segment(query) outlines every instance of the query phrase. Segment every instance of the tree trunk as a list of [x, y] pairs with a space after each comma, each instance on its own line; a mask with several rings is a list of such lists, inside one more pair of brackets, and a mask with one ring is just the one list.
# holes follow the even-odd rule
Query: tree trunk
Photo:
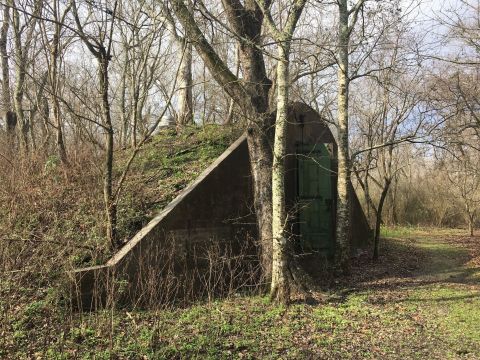
[[6, 128], [7, 142], [7, 149], [6, 153], [9, 158], [13, 156], [15, 145], [15, 131], [17, 123], [17, 119], [16, 114], [12, 111], [11, 94], [10, 90], [9, 57], [7, 50], [7, 41], [10, 22], [10, 13], [8, 5], [3, 5], [3, 21], [0, 33], [0, 50], [2, 73], [1, 85], [2, 87], [2, 95], [0, 113], [4, 119]]
[[113, 161], [114, 139], [114, 132], [111, 117], [110, 105], [108, 97], [109, 86], [108, 69], [109, 61], [105, 58], [98, 59], [99, 67], [100, 88], [102, 100], [103, 119], [105, 128], [105, 153], [104, 176], [104, 183], [103, 187], [104, 199], [107, 221], [107, 225], [106, 230], [107, 238], [111, 245], [112, 249], [116, 249], [119, 245], [117, 237], [117, 216], [116, 205], [113, 196]]
[[[262, 53], [253, 45], [241, 44], [240, 49], [240, 58], [243, 65], [244, 82], [251, 88], [250, 101], [252, 107], [247, 116], [247, 138], [249, 146], [249, 154], [254, 187], [254, 203], [257, 220], [261, 250], [261, 258], [264, 277], [266, 283], [271, 283], [272, 249], [272, 170], [272, 154], [271, 137], [274, 120], [273, 114], [269, 111], [269, 93], [271, 82], [267, 77]], [[251, 26], [255, 28], [259, 36], [261, 32], [260, 25]], [[255, 38], [255, 42], [260, 41]]]
[[137, 112], [139, 93], [138, 86], [136, 82], [132, 82], [131, 90], [132, 94], [131, 109], [130, 107], [131, 117], [131, 146], [132, 148], [136, 148], [137, 144], [137, 139], [138, 117], [138, 110]]
[[397, 196], [397, 188], [398, 182], [396, 176], [396, 174], [393, 180], [394, 182], [391, 196], [392, 202], [391, 208], [392, 218], [392, 223], [393, 225], [397, 225], [398, 224], [397, 205], [396, 194]]
[[183, 38], [181, 45], [181, 50], [179, 53], [179, 61], [181, 61], [178, 77], [179, 93], [178, 104], [179, 106], [177, 124], [183, 126], [181, 125], [193, 124], [193, 100], [192, 87], [193, 83], [192, 76], [192, 44], [187, 39]]
[[29, 145], [28, 138], [29, 124], [24, 112], [23, 107], [24, 86], [26, 73], [24, 59], [22, 55], [22, 51], [19, 39], [15, 50], [16, 58], [15, 70], [16, 80], [14, 92], [14, 106], [17, 120], [20, 125], [22, 144], [23, 149], [25, 153], [29, 153]]
[[273, 154], [272, 177], [272, 230], [273, 242], [272, 255], [273, 261], [272, 265], [271, 298], [278, 302], [288, 304], [290, 297], [290, 286], [291, 280], [289, 259], [290, 255], [288, 234], [286, 229], [288, 221], [286, 209], [285, 184], [285, 158], [287, 154], [289, 85], [289, 62], [291, 41], [296, 25], [305, 5], [306, 0], [298, 0], [293, 3], [283, 29], [279, 31], [277, 27], [271, 21], [271, 14], [267, 14], [267, 23], [274, 35], [277, 45], [278, 54], [277, 65], [277, 78], [276, 119]]
[[269, 93], [271, 86], [271, 82], [268, 78], [261, 48], [262, 44], [262, 32], [263, 14], [255, 0], [245, 0], [243, 6], [238, 6], [238, 2], [231, 0], [222, 1], [230, 24], [242, 38], [240, 46], [240, 56], [243, 72], [243, 79], [239, 79], [231, 72], [206, 39], [183, 0], [174, 0], [173, 5], [174, 11], [186, 32], [188, 39], [193, 40], [193, 45], [214, 78], [235, 101], [242, 110], [247, 122], [247, 136], [254, 191], [254, 204], [257, 220], [259, 237], [261, 249], [261, 259], [265, 283], [269, 283], [271, 279], [272, 217], [271, 180], [272, 153], [270, 143], [270, 135], [272, 131], [273, 117], [269, 110]]
[[282, 45], [278, 45], [279, 59], [277, 65], [277, 110], [275, 128], [273, 155], [272, 178], [272, 234], [273, 238], [272, 255], [272, 277], [270, 295], [273, 300], [282, 303], [288, 303], [290, 299], [290, 288], [288, 272], [288, 241], [285, 227], [287, 223], [285, 192], [285, 163], [288, 113], [288, 88], [289, 74], [288, 49], [284, 49]]
[[231, 124], [233, 121], [234, 111], [234, 107], [235, 103], [232, 98], [231, 100], [230, 98], [228, 110], [227, 112], [227, 116], [226, 119], [223, 124], [226, 125]]
[[475, 236], [474, 235], [474, 216], [473, 214], [469, 214], [469, 232], [471, 237]]
[[29, 143], [28, 139], [29, 125], [28, 118], [26, 118], [23, 108], [23, 97], [24, 93], [23, 89], [25, 76], [25, 71], [22, 65], [18, 65], [16, 73], [17, 82], [15, 86], [14, 104], [16, 116], [21, 128], [20, 127], [21, 132], [22, 146], [25, 154], [29, 154]]
[[28, 137], [29, 127], [28, 120], [25, 116], [23, 108], [24, 85], [26, 74], [25, 66], [26, 68], [26, 56], [24, 53], [20, 29], [21, 28], [20, 21], [20, 17], [18, 9], [14, 8], [12, 9], [13, 17], [14, 40], [15, 48], [15, 75], [16, 79], [14, 93], [14, 106], [17, 119], [21, 127], [21, 132], [22, 146], [25, 153], [29, 153], [29, 146]]
[[68, 164], [68, 159], [65, 146], [63, 132], [63, 126], [60, 111], [60, 107], [58, 102], [58, 98], [54, 95], [52, 101], [53, 109], [53, 114], [55, 119], [56, 133], [56, 146], [57, 154], [64, 165]]
[[42, 144], [42, 148], [45, 154], [48, 155], [49, 153], [49, 140], [51, 135], [48, 120], [50, 115], [49, 102], [46, 96], [42, 97], [41, 105], [42, 127], [41, 125], [43, 141]]
[[339, 12], [338, 71], [338, 161], [337, 187], [338, 199], [337, 198], [336, 241], [335, 264], [338, 271], [342, 273], [348, 273], [350, 269], [349, 216], [350, 211], [349, 207], [349, 186], [350, 176], [349, 145], [348, 104], [349, 71], [348, 68], [348, 45], [349, 41], [348, 26], [348, 13], [347, 0], [339, 0]]
[[374, 245], [373, 260], [378, 260], [379, 254], [379, 247], [380, 233], [382, 218], [382, 212], [386, 197], [391, 183], [391, 179], [386, 179], [384, 184], [384, 188], [382, 190], [381, 195], [377, 209], [375, 226]]
[[[260, 250], [260, 256], [263, 276], [265, 283], [269, 283], [271, 279], [272, 253], [272, 200], [271, 183], [272, 154], [270, 142], [265, 138], [264, 129], [251, 126], [247, 134], [247, 139], [249, 147], [249, 155], [251, 166], [253, 184], [254, 200], [254, 205], [257, 222]], [[272, 115], [263, 115], [269, 123], [273, 124]], [[270, 132], [270, 129], [265, 130]]]
[[126, 148], [128, 144], [129, 120], [126, 103], [126, 85], [127, 87], [126, 81], [128, 61], [128, 57], [129, 56], [125, 55], [125, 61], [123, 65], [123, 68], [121, 80], [120, 104], [121, 114], [122, 130], [121, 143], [124, 148]]
[[[51, 46], [51, 62], [49, 70], [50, 74], [50, 84], [52, 92], [51, 97], [52, 107], [56, 130], [56, 146], [57, 154], [63, 164], [68, 164], [68, 160], [64, 142], [63, 129], [63, 124], [61, 119], [60, 106], [58, 98], [59, 86], [58, 75], [58, 64], [60, 40], [61, 25], [57, 22], [55, 25], [55, 33], [53, 37], [53, 42]], [[55, 17], [57, 20], [58, 16], [58, 3], [55, 1], [54, 5]]]

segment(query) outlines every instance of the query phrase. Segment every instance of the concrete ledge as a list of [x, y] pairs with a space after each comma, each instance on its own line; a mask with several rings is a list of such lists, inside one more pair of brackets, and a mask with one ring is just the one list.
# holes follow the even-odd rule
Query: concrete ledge
[[[103, 265], [74, 270], [70, 275], [72, 282], [71, 292], [74, 305], [81, 309], [89, 310], [104, 306], [109, 301], [108, 294], [118, 288], [122, 294], [114, 300], [127, 303], [135, 300], [144, 287], [141, 283], [148, 277], [165, 275], [166, 271], [164, 267], [167, 260], [172, 262], [171, 268], [178, 269], [184, 267], [191, 253], [200, 251], [201, 244], [211, 242], [232, 242], [238, 232], [255, 233], [255, 220], [251, 209], [253, 200], [246, 135], [242, 135], [170, 203]], [[222, 204], [222, 211], [215, 211], [215, 205], [227, 199], [228, 205]], [[241, 223], [234, 219], [242, 219]], [[225, 178], [230, 179], [225, 183]], [[218, 191], [222, 189], [224, 193]]]

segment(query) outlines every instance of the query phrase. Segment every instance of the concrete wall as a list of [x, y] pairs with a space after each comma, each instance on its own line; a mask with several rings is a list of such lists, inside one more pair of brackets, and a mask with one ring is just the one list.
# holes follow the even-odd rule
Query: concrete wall
[[[292, 105], [290, 109], [290, 120], [288, 126], [288, 155], [286, 159], [286, 195], [289, 207], [291, 208], [295, 206], [298, 186], [296, 169], [297, 165], [296, 153], [298, 144], [309, 144], [322, 143], [327, 145], [332, 157], [332, 193], [334, 198], [334, 202], [332, 210], [332, 229], [335, 229], [336, 199], [337, 190], [336, 185], [337, 180], [336, 173], [338, 167], [336, 159], [337, 150], [337, 146], [335, 138], [327, 125], [321, 118], [318, 113], [306, 104], [297, 102]], [[355, 191], [352, 185], [350, 185], [350, 224], [350, 237], [352, 256], [360, 249], [366, 248], [370, 243], [372, 235], [369, 225]]]
[[[247, 241], [256, 237], [256, 228], [253, 207], [252, 187], [246, 138], [243, 136], [233, 144], [187, 188], [104, 265], [77, 270], [73, 272], [74, 291], [73, 298], [75, 306], [88, 309], [102, 305], [113, 288], [127, 287], [115, 292], [123, 294], [114, 301], [126, 302], [141, 301], [143, 296], [147, 302], [161, 289], [144, 283], [158, 281], [167, 275], [193, 273], [187, 269], [195, 263], [196, 271], [202, 271], [202, 267], [207, 266], [209, 249], [215, 248], [221, 250], [227, 245], [233, 250], [254, 251], [254, 245]], [[171, 287], [185, 286], [178, 279], [172, 279]], [[179, 289], [175, 289], [173, 296], [178, 293]]]
[[[111, 301], [133, 304], [148, 304], [152, 299], [167, 300], [197, 291], [205, 287], [206, 278], [211, 277], [210, 249], [218, 250], [227, 261], [241, 253], [247, 255], [248, 263], [242, 265], [255, 267], [258, 262], [255, 245], [256, 229], [253, 205], [252, 185], [246, 136], [242, 136], [233, 144], [187, 188], [104, 265], [77, 270], [72, 273], [74, 306], [85, 309], [94, 309]], [[336, 143], [332, 133], [316, 112], [305, 104], [295, 103], [290, 110], [290, 121], [288, 131], [288, 155], [286, 159], [286, 192], [288, 204], [291, 208], [296, 202], [296, 145], [303, 143], [328, 143], [332, 154], [333, 170], [335, 166]], [[364, 247], [369, 243], [370, 229], [352, 186], [351, 229], [352, 250]], [[332, 192], [336, 195], [336, 177], [332, 174]], [[256, 279], [236, 279], [243, 283]]]

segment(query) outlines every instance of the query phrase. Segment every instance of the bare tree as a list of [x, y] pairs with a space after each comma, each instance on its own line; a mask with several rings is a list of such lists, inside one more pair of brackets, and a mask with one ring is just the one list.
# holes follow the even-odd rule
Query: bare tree
[[[169, 26], [172, 35], [178, 47], [178, 60], [180, 64], [180, 69], [177, 80], [178, 88], [178, 100], [176, 121], [178, 126], [192, 124], [194, 120], [193, 115], [193, 94], [192, 63], [192, 52], [193, 50], [191, 41], [184, 34], [180, 34], [174, 19], [167, 7], [164, 7], [165, 18]], [[187, 5], [192, 9], [192, 4], [190, 3]]]
[[478, 151], [467, 146], [458, 145], [452, 155], [448, 154], [446, 159], [442, 162], [448, 176], [449, 181], [453, 187], [455, 193], [461, 200], [463, 204], [463, 213], [468, 226], [470, 236], [474, 236], [474, 231], [475, 223], [480, 205], [480, 175], [478, 171], [480, 164], [480, 157]]
[[[271, 82], [267, 75], [262, 49], [262, 27], [264, 15], [255, 0], [247, 0], [243, 3], [237, 0], [223, 0], [222, 3], [231, 33], [239, 40], [243, 78], [237, 77], [220, 57], [212, 45], [205, 36], [194, 16], [196, 12], [209, 13], [200, 1], [192, 10], [183, 0], [172, 0], [174, 12], [181, 24], [187, 36], [217, 82], [235, 101], [242, 110], [242, 114], [247, 120], [247, 134], [254, 186], [255, 208], [262, 250], [262, 262], [266, 278], [271, 279], [272, 214], [271, 179], [272, 154], [269, 136], [273, 122], [273, 117], [269, 107], [269, 93], [271, 86]], [[272, 1], [265, 1], [264, 4], [267, 9]]]
[[[121, 3], [119, 10], [121, 14], [129, 14], [129, 21], [118, 21], [117, 28], [121, 38], [122, 48], [121, 61], [114, 63], [121, 74], [120, 88], [121, 94], [121, 114], [123, 126], [122, 134], [125, 147], [129, 132], [131, 146], [135, 149], [139, 140], [148, 130], [148, 125], [145, 121], [146, 115], [145, 110], [160, 73], [163, 59], [162, 54], [164, 46], [165, 21], [159, 8], [155, 8], [148, 1], [140, 4], [134, 3]], [[179, 51], [181, 57], [183, 52]]]
[[[109, 96], [110, 83], [109, 78], [109, 67], [112, 56], [112, 47], [113, 39], [112, 35], [117, 5], [117, 1], [114, 2], [114, 6], [112, 10], [107, 9], [104, 13], [100, 14], [101, 19], [98, 23], [97, 34], [87, 34], [84, 26], [81, 21], [76, 1], [72, 0], [72, 9], [79, 37], [97, 61], [98, 71], [99, 94], [102, 100], [102, 127], [105, 133], [105, 148], [104, 181], [103, 190], [106, 216], [107, 218], [107, 238], [113, 249], [119, 246], [117, 235], [117, 207], [114, 200], [113, 187], [113, 163], [114, 141], [114, 129], [111, 114], [111, 106]], [[102, 11], [102, 9], [95, 9], [95, 11]], [[91, 15], [92, 8], [89, 9]]]
[[27, 72], [28, 67], [31, 63], [31, 48], [34, 38], [37, 21], [42, 11], [43, 1], [39, 0], [34, 1], [31, 12], [33, 16], [25, 16], [14, 0], [9, 0], [8, 4], [12, 10], [12, 25], [14, 44], [15, 83], [14, 92], [14, 106], [17, 119], [21, 126], [22, 144], [25, 152], [29, 153], [29, 146], [28, 135], [30, 127], [30, 119], [25, 115], [24, 104], [24, 98]]
[[[411, 61], [416, 57], [406, 45], [413, 41], [408, 31], [408, 23], [399, 24], [392, 34], [385, 36], [383, 43], [369, 61], [377, 64], [368, 66], [378, 69], [373, 76], [363, 78], [353, 87], [355, 91], [353, 95], [353, 112], [355, 123], [355, 137], [352, 147], [352, 167], [358, 182], [365, 196], [367, 215], [373, 210], [375, 216], [374, 227], [374, 260], [378, 259], [379, 251], [380, 228], [382, 221], [383, 209], [390, 187], [400, 171], [408, 164], [408, 159], [403, 158], [400, 146], [407, 142], [419, 142], [427, 140], [429, 134], [436, 125], [435, 121], [430, 124], [426, 124], [426, 116], [429, 112], [424, 106], [421, 88], [423, 75], [418, 61]], [[380, 193], [378, 201], [374, 202], [370, 185], [372, 182]]]
[[350, 266], [349, 219], [350, 215], [349, 196], [349, 191], [350, 175], [351, 171], [349, 157], [349, 119], [348, 115], [349, 107], [349, 85], [350, 81], [349, 68], [349, 56], [350, 40], [352, 32], [356, 24], [360, 10], [366, 0], [358, 0], [353, 8], [349, 9], [347, 0], [338, 0], [338, 7], [339, 16], [338, 29], [338, 48], [337, 52], [338, 72], [338, 96], [337, 101], [338, 105], [337, 116], [338, 142], [338, 156], [337, 191], [338, 197], [337, 201], [336, 228], [336, 266], [340, 272], [348, 272]]
[[271, 11], [271, 5], [262, 0], [257, 0], [264, 14], [264, 19], [277, 47], [277, 79], [276, 116], [273, 152], [272, 181], [272, 233], [273, 237], [272, 254], [272, 278], [270, 294], [271, 298], [278, 302], [288, 303], [290, 298], [290, 284], [288, 264], [288, 235], [286, 231], [287, 219], [285, 192], [285, 158], [287, 154], [286, 143], [288, 118], [289, 92], [290, 78], [289, 73], [291, 44], [295, 28], [305, 6], [307, 0], [298, 0], [292, 1], [289, 7], [283, 27], [280, 26], [283, 21], [274, 21]]
[[[44, 49], [48, 50], [47, 59], [48, 68], [47, 72], [47, 76], [50, 93], [50, 107], [52, 111], [55, 126], [56, 138], [56, 151], [58, 156], [63, 164], [67, 164], [68, 162], [63, 129], [63, 125], [60, 102], [60, 88], [62, 87], [61, 78], [58, 74], [60, 69], [62, 54], [66, 44], [62, 44], [62, 32], [64, 28], [64, 23], [72, 5], [68, 5], [62, 9], [61, 2], [57, 0], [54, 0], [52, 4], [48, 8], [51, 12], [51, 19], [41, 22], [40, 26], [42, 30]], [[50, 30], [50, 25], [54, 28]], [[48, 35], [51, 31], [51, 36]]]

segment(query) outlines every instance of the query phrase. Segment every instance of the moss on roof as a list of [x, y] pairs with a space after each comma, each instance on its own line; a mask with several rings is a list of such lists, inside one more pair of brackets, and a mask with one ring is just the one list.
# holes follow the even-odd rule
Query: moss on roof
[[[105, 235], [105, 218], [102, 187], [103, 152], [86, 144], [69, 151], [70, 165], [64, 168], [55, 156], [37, 156], [33, 161], [20, 164], [17, 173], [21, 181], [12, 178], [11, 191], [0, 192], [0, 203], [4, 204], [0, 209], [0, 234], [5, 234], [7, 239], [1, 257], [14, 259], [11, 270], [16, 271], [18, 266], [29, 269], [21, 274], [33, 274], [51, 279], [52, 273], [60, 273], [69, 268], [103, 263], [111, 254]], [[141, 148], [130, 169], [122, 191], [118, 208], [118, 230], [121, 241], [127, 241], [174, 198], [242, 134], [242, 128], [233, 126], [207, 125], [203, 127], [192, 126], [183, 128], [179, 134], [174, 128], [163, 129]], [[132, 149], [115, 150], [115, 183], [118, 179], [131, 155]], [[1, 172], [0, 180], [9, 178]]]
[[[128, 239], [171, 201], [190, 183], [220, 155], [241, 135], [242, 131], [239, 127], [224, 127], [217, 125], [208, 125], [201, 128], [192, 126], [183, 129], [179, 135], [175, 130], [170, 128], [161, 130], [139, 153], [132, 167], [119, 208], [119, 226], [120, 234], [124, 240]], [[117, 170], [121, 171], [131, 152], [127, 150], [122, 155], [118, 154]]]

